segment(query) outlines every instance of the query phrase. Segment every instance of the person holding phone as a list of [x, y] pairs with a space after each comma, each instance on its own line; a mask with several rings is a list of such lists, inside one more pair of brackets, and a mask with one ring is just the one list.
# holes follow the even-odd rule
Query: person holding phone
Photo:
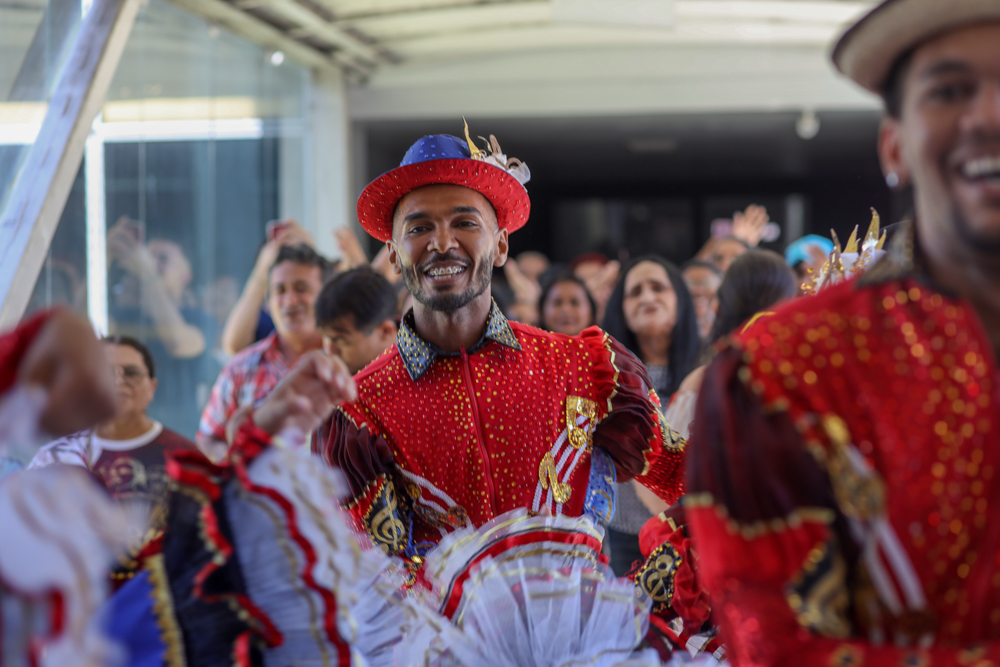
[[147, 241], [143, 222], [122, 216], [107, 232], [107, 246], [113, 269], [109, 280], [111, 301], [109, 305], [110, 333], [135, 338], [148, 346], [161, 372], [159, 393], [150, 413], [154, 418], [188, 437], [193, 437], [210, 384], [221, 368], [213, 357], [207, 342], [215, 340], [217, 328], [214, 318], [199, 307], [190, 287], [193, 279], [192, 265], [179, 244], [166, 238], [154, 238]]

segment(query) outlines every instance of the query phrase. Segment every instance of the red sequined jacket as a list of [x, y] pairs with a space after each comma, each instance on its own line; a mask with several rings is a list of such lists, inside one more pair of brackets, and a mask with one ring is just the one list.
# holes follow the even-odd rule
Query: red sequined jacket
[[907, 665], [995, 665], [1000, 659], [1000, 434], [997, 429], [997, 368], [989, 340], [971, 306], [933, 287], [914, 258], [912, 233], [908, 227], [896, 237], [888, 255], [863, 278], [793, 302], [753, 326], [709, 367], [699, 399], [689, 452], [687, 512], [699, 557], [699, 578], [712, 595], [712, 609], [733, 662], [740, 667], [763, 665]]
[[396, 344], [357, 376], [358, 401], [341, 406], [314, 437], [314, 449], [331, 465], [344, 470], [354, 495], [347, 506], [365, 529], [388, 553], [418, 556], [452, 529], [480, 525], [509, 510], [524, 507], [575, 516], [586, 513], [599, 521], [608, 521], [613, 511], [613, 482], [636, 478], [671, 503], [680, 495], [684, 441], [661, 419], [659, 402], [640, 361], [595, 326], [572, 338], [507, 321], [494, 303], [482, 340], [468, 351], [449, 355], [421, 339], [414, 330], [411, 313], [402, 323]]

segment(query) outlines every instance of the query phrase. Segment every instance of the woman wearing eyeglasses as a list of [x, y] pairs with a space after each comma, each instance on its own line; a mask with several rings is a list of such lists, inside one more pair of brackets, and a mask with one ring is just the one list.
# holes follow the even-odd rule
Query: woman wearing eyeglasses
[[139, 341], [126, 336], [111, 336], [102, 340], [110, 371], [114, 374], [116, 394], [116, 413], [113, 418], [89, 429], [55, 440], [40, 450], [29, 467], [34, 468], [60, 463], [80, 466], [89, 469], [134, 520], [131, 524], [136, 532], [129, 539], [132, 549], [137, 550], [147, 541], [158, 534], [164, 525], [167, 511], [168, 481], [165, 471], [165, 457], [167, 452], [180, 449], [196, 449], [192, 442], [147, 416], [147, 410], [154, 397], [157, 386], [154, 364], [149, 350]]

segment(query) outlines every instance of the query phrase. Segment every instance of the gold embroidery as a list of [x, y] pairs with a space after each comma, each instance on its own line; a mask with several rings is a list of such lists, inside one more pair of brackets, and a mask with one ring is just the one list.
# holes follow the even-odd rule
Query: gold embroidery
[[681, 556], [671, 542], [664, 542], [652, 552], [635, 577], [636, 585], [654, 601], [653, 612], [658, 614], [671, 606], [673, 596], [676, 574], [682, 562]]
[[389, 555], [399, 553], [405, 546], [407, 538], [407, 529], [399, 517], [399, 511], [393, 482], [386, 479], [377, 493], [363, 520], [364, 527], [374, 541]]
[[849, 600], [846, 583], [846, 567], [839, 553], [827, 542], [811, 550], [801, 570], [789, 585], [786, 598], [800, 625], [823, 636], [841, 638], [849, 636], [851, 628], [845, 618]]
[[[580, 449], [584, 447], [589, 451], [591, 447], [593, 434], [597, 412], [597, 403], [588, 399], [571, 395], [566, 398], [566, 425], [569, 443], [576, 449]], [[585, 417], [584, 425], [578, 425], [579, 417]]]
[[546, 452], [542, 459], [539, 468], [539, 480], [543, 489], [551, 489], [553, 497], [557, 503], [564, 503], [568, 501], [571, 495], [571, 488], [569, 484], [559, 482], [555, 465], [554, 458], [551, 452]]
[[840, 417], [831, 414], [823, 416], [821, 422], [831, 444], [826, 463], [827, 468], [838, 504], [843, 512], [849, 517], [866, 520], [883, 513], [885, 505], [885, 491], [883, 482], [877, 472], [871, 468], [866, 470], [861, 467], [863, 460], [859, 452], [851, 452], [850, 435], [846, 425]]
[[781, 532], [789, 528], [797, 528], [805, 522], [831, 525], [835, 519], [834, 511], [828, 508], [816, 507], [802, 507], [795, 510], [783, 517], [746, 523], [740, 523], [730, 517], [726, 506], [716, 503], [714, 497], [709, 493], [690, 493], [684, 496], [684, 507], [691, 510], [713, 508], [720, 521], [724, 522], [727, 530], [732, 534], [738, 534], [745, 539], [750, 540], [769, 533]]
[[681, 435], [672, 428], [661, 411], [657, 408], [656, 412], [660, 424], [662, 439], [662, 444], [667, 451], [676, 452], [683, 452], [686, 446], [687, 442]]
[[144, 561], [143, 566], [149, 574], [149, 580], [151, 587], [150, 593], [153, 598], [153, 609], [160, 632], [161, 639], [165, 647], [163, 658], [166, 667], [186, 667], [186, 662], [181, 633], [176, 619], [170, 591], [164, 567], [162, 554], [155, 554]]

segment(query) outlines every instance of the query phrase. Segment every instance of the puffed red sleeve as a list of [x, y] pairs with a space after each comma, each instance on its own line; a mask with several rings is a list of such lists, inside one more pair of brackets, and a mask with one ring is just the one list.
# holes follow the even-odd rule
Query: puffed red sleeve
[[391, 472], [394, 466], [394, 459], [389, 443], [363, 418], [363, 410], [354, 404], [337, 408], [331, 417], [318, 429], [313, 438], [313, 451], [332, 467], [340, 469], [348, 481], [351, 497], [344, 502], [345, 508], [355, 520], [358, 528], [364, 530], [388, 555], [400, 554], [406, 550], [410, 531], [409, 512], [404, 498], [398, 497]]
[[594, 367], [599, 422], [594, 433], [593, 444], [606, 450], [615, 462], [619, 483], [634, 478], [671, 505], [683, 494], [683, 468], [685, 440], [668, 426], [662, 414], [659, 401], [643, 364], [622, 345], [596, 326], [582, 331], [581, 338], [589, 348]]
[[764, 411], [760, 402], [739, 377], [742, 364], [739, 350], [723, 350], [707, 371], [698, 401], [687, 465], [689, 492], [684, 502], [698, 557], [698, 578], [710, 593], [714, 622], [718, 624], [731, 661], [737, 666], [866, 665], [944, 665], [991, 664], [1000, 657], [1000, 642], [988, 642], [971, 649], [951, 647], [909, 648], [869, 643], [853, 610], [859, 607], [848, 584], [859, 557], [827, 477], [802, 442], [802, 438], [786, 412]]
[[41, 312], [33, 316], [12, 330], [0, 335], [0, 395], [10, 390], [16, 382], [19, 368], [25, 353], [40, 331], [48, 321], [55, 311], [50, 310]]

